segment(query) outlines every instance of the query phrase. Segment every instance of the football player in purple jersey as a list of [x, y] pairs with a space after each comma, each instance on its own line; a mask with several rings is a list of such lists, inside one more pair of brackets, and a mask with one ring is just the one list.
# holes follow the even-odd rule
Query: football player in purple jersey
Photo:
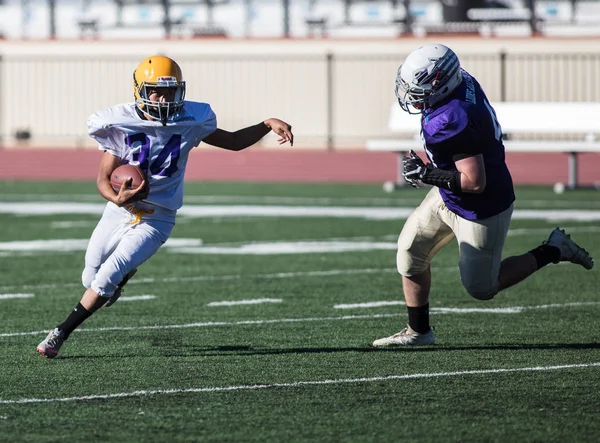
[[408, 312], [408, 325], [400, 333], [373, 341], [373, 346], [380, 347], [432, 344], [436, 341], [429, 322], [429, 298], [431, 283], [431, 261], [440, 249], [456, 237], [459, 245], [459, 269], [462, 284], [470, 295], [479, 300], [490, 300], [500, 291], [521, 281], [548, 264], [568, 261], [592, 269], [593, 259], [562, 230], [555, 228], [540, 246], [521, 255], [502, 259], [502, 249], [509, 228], [515, 197], [511, 176], [506, 164], [500, 124], [481, 86], [473, 76], [461, 68], [457, 55], [449, 48], [441, 44], [428, 44], [411, 52], [397, 71], [396, 93], [400, 107], [407, 112], [421, 114], [421, 136], [428, 163], [413, 152], [403, 158], [403, 175], [406, 181], [415, 187], [424, 184], [433, 186], [422, 202], [408, 218], [398, 239], [397, 268], [402, 277], [403, 290]]
[[[256, 143], [272, 130], [278, 135], [280, 144], [288, 142], [293, 145], [293, 135], [289, 124], [276, 118], [270, 118], [255, 125], [232, 132], [217, 128], [216, 116], [209, 104], [184, 100], [186, 87], [179, 64], [165, 56], [151, 56], [142, 61], [133, 73], [134, 101], [120, 104], [94, 113], [88, 120], [88, 132], [103, 152], [97, 176], [97, 190], [108, 201], [103, 214], [92, 234], [86, 252], [82, 281], [85, 291], [80, 301], [63, 322], [56, 326], [37, 347], [37, 351], [48, 358], [54, 358], [69, 335], [100, 307], [112, 305], [121, 295], [123, 287], [136, 272], [138, 267], [155, 254], [168, 239], [175, 223], [176, 213], [183, 203], [183, 179], [190, 150], [202, 142], [228, 150], [239, 151]], [[131, 190], [125, 182], [117, 192], [113, 189], [110, 182], [111, 173], [121, 164], [132, 164], [142, 168], [148, 180]]]

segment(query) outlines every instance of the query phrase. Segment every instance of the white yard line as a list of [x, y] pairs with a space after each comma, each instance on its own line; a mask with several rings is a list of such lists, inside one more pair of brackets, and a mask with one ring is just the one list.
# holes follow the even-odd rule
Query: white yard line
[[460, 314], [463, 313], [467, 314], [474, 313], [487, 313], [508, 314], [519, 313], [525, 310], [530, 309], [538, 309], [540, 306], [531, 306], [529, 307], [516, 307], [494, 308], [431, 308], [429, 313], [456, 313]]
[[142, 295], [138, 296], [123, 296], [118, 299], [118, 302], [142, 301], [155, 299], [157, 297], [154, 295]]
[[85, 228], [94, 227], [98, 222], [94, 221], [70, 220], [64, 221], [55, 221], [51, 222], [50, 227], [53, 229], [64, 229], [81, 228]]
[[[209, 217], [313, 217], [348, 218], [355, 218], [373, 220], [395, 220], [407, 218], [413, 211], [415, 207], [383, 207], [365, 206], [361, 207], [331, 206], [294, 206], [228, 205], [185, 205], [178, 211], [179, 215], [204, 218]], [[106, 204], [100, 203], [30, 202], [0, 202], [0, 213], [26, 216], [39, 215], [66, 214], [90, 214], [101, 215]], [[589, 209], [585, 210], [575, 209], [516, 209], [513, 214], [512, 219], [524, 219], [558, 221], [574, 220], [579, 221], [600, 221], [600, 210]]]
[[183, 247], [171, 248], [168, 252], [178, 254], [199, 254], [222, 255], [292, 255], [314, 253], [329, 253], [352, 252], [383, 250], [396, 250], [397, 246], [396, 242], [366, 242], [348, 241], [344, 242], [327, 240], [325, 241], [295, 241], [285, 242], [281, 241], [244, 244], [237, 246], [217, 246]]
[[[572, 307], [594, 305], [600, 305], [600, 302], [574, 302], [570, 303], [554, 304], [523, 306], [516, 306], [496, 308], [464, 308], [442, 307], [434, 307], [430, 308], [430, 314], [436, 314], [454, 313], [461, 314], [479, 313], [498, 314], [511, 314], [520, 313], [527, 310]], [[406, 303], [402, 301], [378, 301], [374, 302], [369, 302], [350, 304], [341, 304], [332, 306], [336, 309], [351, 309], [374, 308], [383, 306], [402, 305]]]
[[349, 304], [339, 304], [333, 305], [334, 309], [343, 309], [364, 308], [369, 308], [387, 306], [401, 305], [405, 305], [406, 303], [402, 301], [379, 301], [375, 302], [368, 302]]
[[[333, 317], [317, 317], [295, 318], [289, 318], [266, 320], [250, 320], [230, 322], [203, 322], [182, 324], [160, 325], [134, 326], [121, 326], [98, 328], [83, 328], [77, 329], [73, 332], [96, 332], [119, 331], [155, 330], [168, 329], [179, 329], [209, 327], [232, 326], [261, 325], [312, 322], [331, 321], [365, 319], [396, 317], [404, 314], [394, 313], [396, 314], [362, 315], [356, 315]], [[48, 333], [48, 329], [39, 331], [4, 333], [0, 333], [0, 338], [5, 337], [9, 337], [33, 335], [44, 335]]]
[[34, 297], [34, 294], [28, 293], [14, 293], [10, 294], [0, 294], [0, 300], [11, 299], [31, 298]]
[[[398, 272], [395, 268], [364, 268], [360, 269], [349, 269], [321, 271], [286, 272], [278, 273], [240, 275], [242, 274], [177, 277], [155, 278], [150, 277], [133, 279], [128, 282], [128, 287], [133, 284], [163, 283], [178, 282], [224, 281], [247, 279], [281, 279], [303, 277], [324, 277], [342, 275], [367, 274], [392, 273]], [[72, 287], [82, 287], [80, 283], [67, 283], [42, 284], [24, 285], [0, 286], [0, 291], [8, 291], [18, 289], [52, 289]], [[456, 265], [449, 267], [432, 267], [432, 269], [444, 270], [445, 269], [456, 269]]]
[[[509, 229], [508, 236], [528, 236], [533, 234], [537, 235], [541, 235], [545, 237], [549, 235], [550, 231], [548, 228], [517, 228], [515, 229]], [[579, 233], [596, 232], [600, 232], [600, 226], [590, 226], [570, 227], [562, 226], [560, 227], [568, 232], [566, 233]]]
[[[330, 205], [334, 204], [373, 205], [412, 205], [417, 206], [422, 200], [422, 196], [416, 196], [412, 198], [388, 197], [324, 197], [260, 196], [212, 195], [185, 195], [184, 204], [196, 203], [205, 204], [225, 203], [232, 204], [240, 203], [249, 204]], [[59, 194], [19, 193], [0, 193], [0, 201], [7, 202], [24, 201], [37, 202], [41, 201], [52, 202], [76, 201], [85, 202], [104, 202], [98, 193], [86, 194]], [[566, 200], [518, 199], [519, 204], [534, 207], [566, 208], [589, 207], [600, 207], [600, 203], [596, 200]]]
[[215, 307], [220, 306], [229, 306], [244, 305], [248, 305], [268, 303], [281, 303], [283, 299], [260, 298], [262, 299], [250, 299], [246, 300], [228, 301], [211, 302], [206, 305], [207, 306]]
[[[383, 250], [393, 250], [397, 248], [396, 240], [398, 233], [378, 236], [366, 236], [269, 241], [221, 242], [203, 245], [203, 239], [173, 237], [166, 242], [163, 248], [172, 253], [197, 254], [257, 255], [353, 252]], [[82, 251], [87, 248], [88, 239], [48, 239], [40, 240], [0, 242], [0, 257], [13, 257], [29, 256], [35, 253], [52, 253]], [[508, 236], [539, 235], [540, 240], [547, 237], [550, 228], [525, 228], [509, 230]], [[600, 232], [600, 226], [585, 226], [583, 227], [565, 228], [569, 233]]]
[[66, 397], [2, 399], [0, 404], [31, 404], [65, 402], [75, 402], [95, 400], [106, 400], [147, 396], [160, 395], [189, 394], [247, 391], [271, 389], [301, 388], [315, 386], [382, 382], [402, 380], [427, 379], [434, 378], [513, 373], [526, 372], [542, 372], [600, 367], [600, 362], [591, 362], [587, 363], [544, 366], [481, 369], [457, 371], [424, 373], [404, 374], [369, 377], [300, 381], [285, 383], [258, 384], [193, 388], [178, 388], [143, 390], [82, 396]]
[[[39, 240], [17, 241], [0, 242], [0, 251], [5, 252], [40, 252], [45, 251], [53, 253], [61, 251], [69, 252], [76, 251], [85, 251], [89, 243], [89, 239], [68, 239], [51, 239]], [[179, 238], [175, 237], [167, 240], [163, 247], [164, 248], [197, 247], [203, 245], [203, 240], [198, 238]]]
[[[293, 323], [316, 322], [370, 319], [395, 317], [407, 315], [404, 313], [390, 313], [388, 314], [372, 314], [337, 316], [296, 318], [287, 318], [263, 320], [247, 320], [228, 322], [202, 322], [181, 324], [134, 326], [120, 326], [96, 328], [83, 328], [77, 329], [73, 332], [96, 332], [119, 331], [131, 331], [192, 328], [228, 326], [257, 325], [263, 325]], [[498, 314], [513, 314], [522, 312], [527, 310], [557, 308], [589, 306], [599, 306], [600, 302], [578, 302], [558, 304], [523, 306], [500, 308], [478, 308], [474, 309], [464, 308], [432, 308], [429, 313], [436, 314], [468, 314], [475, 313]], [[44, 335], [48, 333], [48, 330], [39, 330], [37, 331], [0, 333], [0, 338], [5, 337], [10, 337], [34, 335]]]

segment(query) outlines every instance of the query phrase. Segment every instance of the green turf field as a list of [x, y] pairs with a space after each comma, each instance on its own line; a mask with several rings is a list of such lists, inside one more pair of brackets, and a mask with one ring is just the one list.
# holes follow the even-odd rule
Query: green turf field
[[[407, 321], [399, 277], [395, 271], [395, 241], [404, 221], [384, 211], [417, 206], [425, 191], [406, 189], [386, 195], [379, 185], [187, 184], [186, 209], [200, 212], [181, 213], [169, 243], [140, 268], [116, 306], [101, 309], [70, 337], [55, 360], [46, 360], [35, 351], [36, 345], [72, 310], [83, 292], [80, 280], [85, 246], [103, 205], [92, 183], [0, 183], [0, 441], [169, 442], [173, 441], [516, 442], [597, 442], [600, 438], [600, 267], [589, 271], [574, 265], [552, 265], [488, 302], [472, 300], [459, 283], [456, 244], [448, 245], [433, 261], [432, 320], [438, 342], [433, 346], [395, 350], [371, 348], [372, 340], [400, 331]], [[505, 256], [523, 253], [539, 244], [557, 224], [564, 228], [596, 258], [600, 257], [600, 193], [593, 191], [568, 192], [558, 196], [545, 188], [518, 188], [515, 214], [505, 249]], [[61, 207], [66, 202], [79, 213], [51, 213]], [[203, 217], [201, 205], [217, 212]], [[265, 212], [276, 205], [281, 215]], [[335, 208], [336, 215], [318, 212]]]

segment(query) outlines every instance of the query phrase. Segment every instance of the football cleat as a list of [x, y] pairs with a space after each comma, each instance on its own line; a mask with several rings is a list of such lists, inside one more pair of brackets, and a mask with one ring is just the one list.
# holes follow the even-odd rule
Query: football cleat
[[373, 342], [373, 347], [388, 347], [412, 345], [430, 345], [435, 343], [435, 337], [431, 328], [427, 333], [419, 333], [413, 330], [408, 326], [398, 333], [389, 337], [378, 339]]
[[114, 293], [107, 301], [104, 305], [104, 307], [108, 307], [115, 303], [121, 295], [123, 290], [123, 288], [128, 281], [134, 276], [138, 269], [134, 269], [127, 274], [125, 276], [121, 282], [116, 289]]
[[593, 268], [594, 263], [592, 258], [587, 251], [575, 243], [565, 231], [560, 229], [557, 226], [551, 233], [545, 244], [559, 248], [561, 254], [560, 261], [568, 261], [575, 264], [578, 264], [589, 270]]
[[54, 358], [58, 353], [61, 347], [66, 339], [66, 337], [63, 331], [55, 327], [47, 336], [37, 347], [37, 351], [41, 354], [48, 358]]

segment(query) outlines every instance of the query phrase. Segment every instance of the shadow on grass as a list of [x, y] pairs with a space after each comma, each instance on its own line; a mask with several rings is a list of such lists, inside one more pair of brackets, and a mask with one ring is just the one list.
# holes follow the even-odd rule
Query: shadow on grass
[[186, 346], [181, 349], [171, 349], [166, 355], [182, 356], [189, 355], [228, 355], [232, 354], [251, 355], [309, 354], [348, 352], [441, 352], [484, 350], [510, 351], [519, 350], [527, 351], [536, 350], [570, 350], [600, 349], [600, 343], [577, 343], [575, 344], [552, 344], [486, 345], [451, 346], [421, 346], [386, 348], [375, 348], [368, 345], [364, 347], [309, 347], [278, 349], [264, 348], [249, 346], [218, 346], [208, 347]]
[[158, 356], [169, 357], [190, 357], [199, 356], [203, 357], [240, 355], [238, 356], [271, 355], [306, 354], [327, 354], [353, 352], [364, 353], [399, 352], [424, 353], [443, 352], [478, 351], [492, 350], [497, 351], [568, 350], [583, 350], [600, 349], [600, 343], [560, 343], [556, 344], [523, 344], [489, 345], [445, 346], [424, 346], [385, 348], [375, 348], [368, 345], [361, 347], [321, 347], [277, 348], [264, 348], [252, 346], [192, 346], [177, 344], [169, 346], [165, 345], [155, 345], [154, 352], [146, 352], [139, 354], [122, 354], [118, 353], [102, 355], [94, 355], [58, 356], [61, 360], [126, 358], [147, 357], [154, 358]]

